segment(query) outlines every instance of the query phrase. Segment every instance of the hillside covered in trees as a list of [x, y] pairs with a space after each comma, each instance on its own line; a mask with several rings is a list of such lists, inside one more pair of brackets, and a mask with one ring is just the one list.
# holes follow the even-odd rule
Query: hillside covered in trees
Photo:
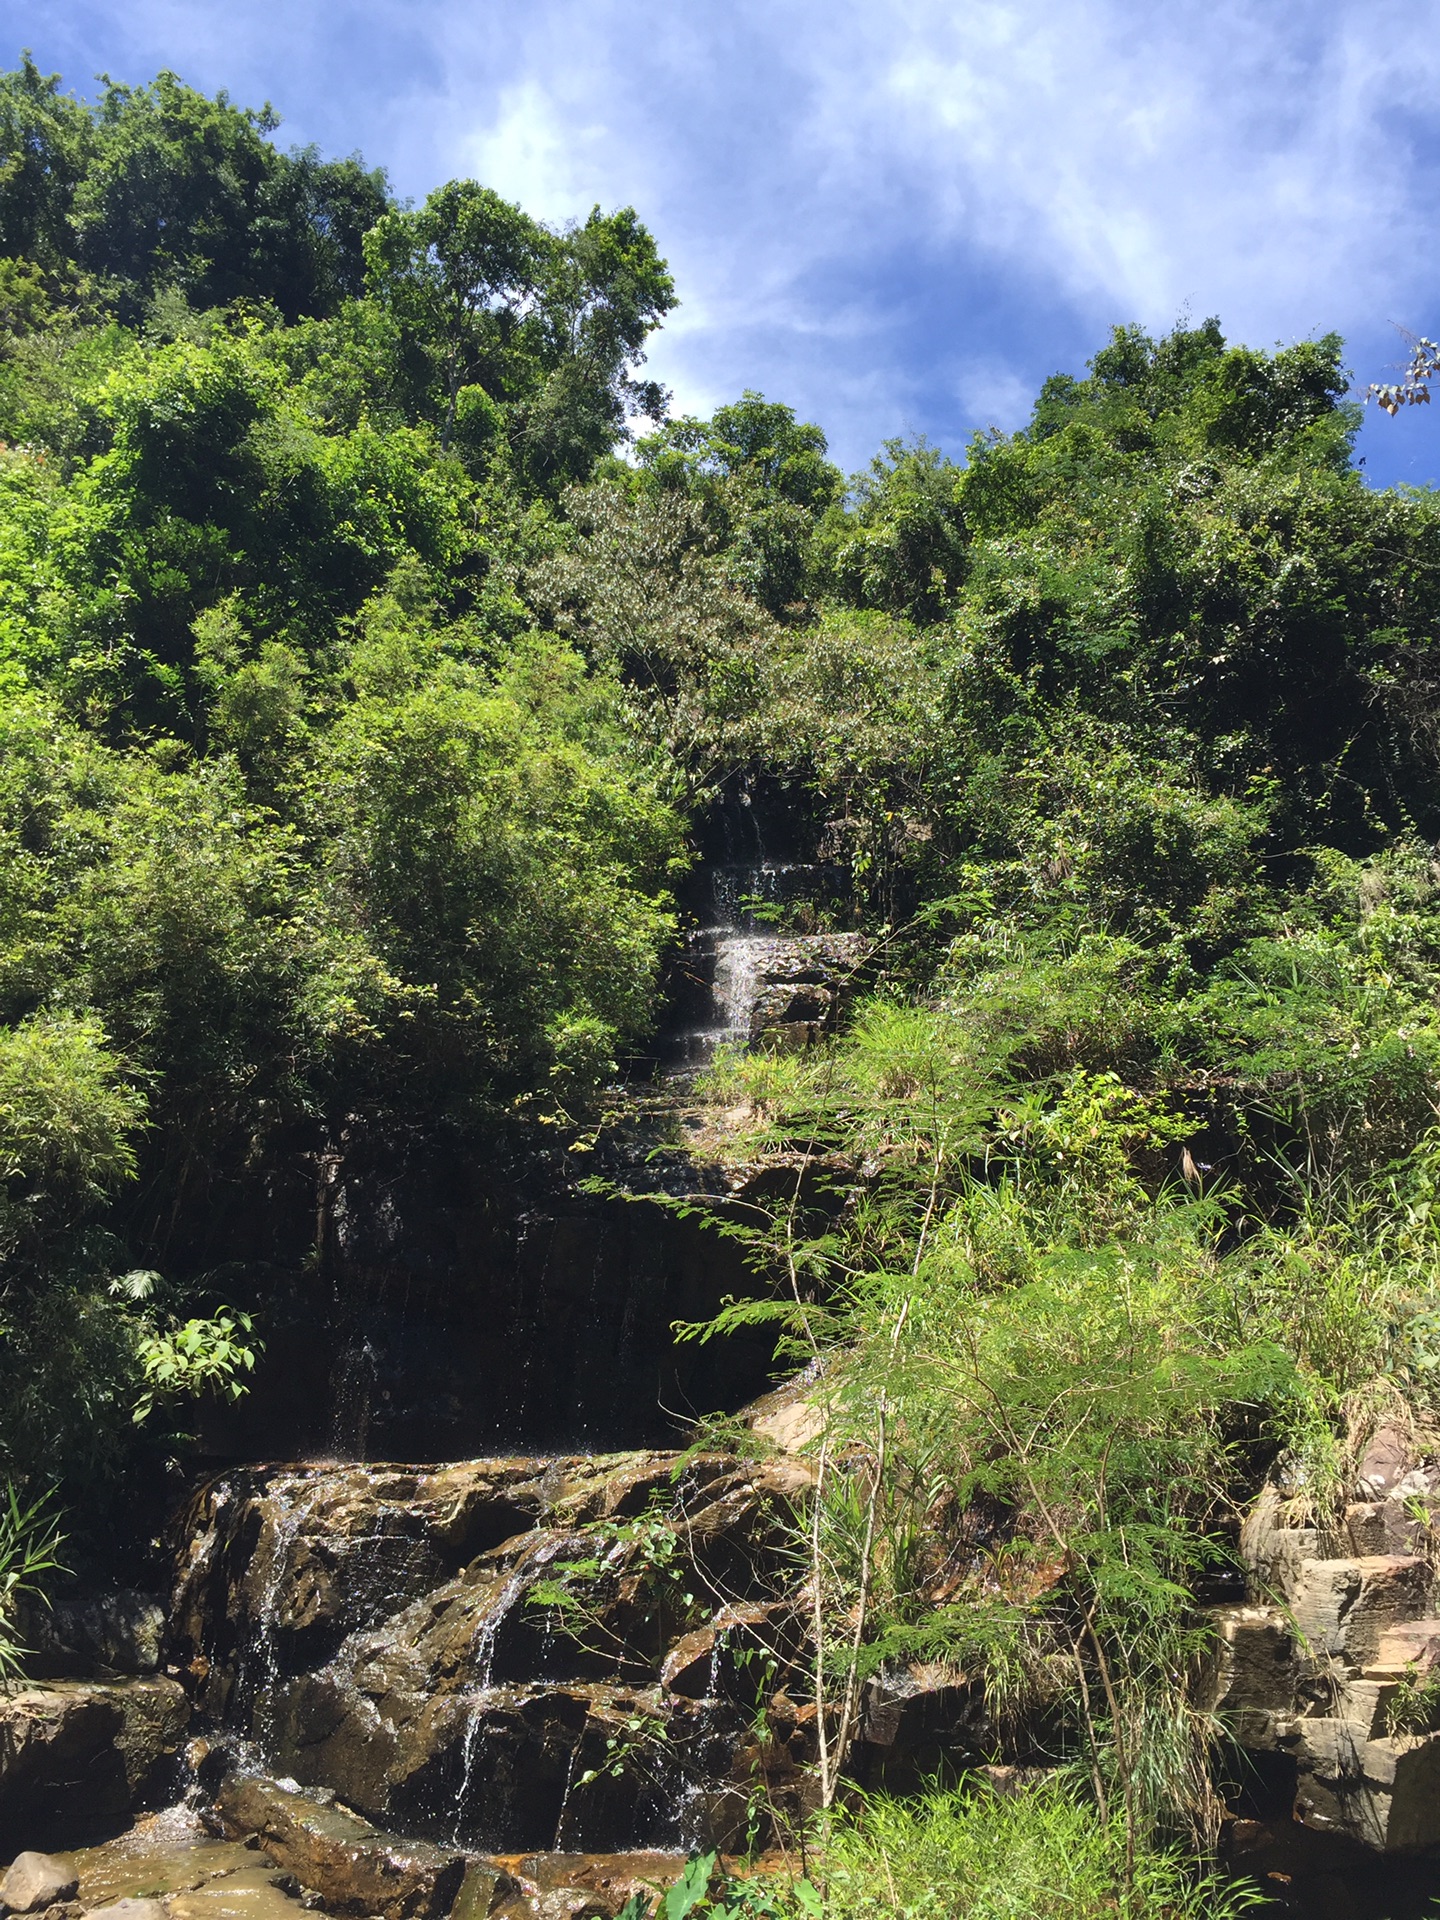
[[748, 392], [706, 420], [670, 417], [643, 354], [678, 295], [655, 240], [630, 208], [551, 228], [468, 180], [402, 207], [378, 171], [276, 146], [275, 121], [161, 76], [82, 105], [26, 59], [0, 89], [0, 1468], [27, 1501], [55, 1485], [77, 1539], [184, 1450], [197, 1396], [236, 1393], [270, 1357], [265, 1276], [191, 1268], [168, 1254], [219, 1183], [332, 1156], [344, 1138], [496, 1149], [580, 1139], [653, 1038], [703, 820], [727, 793], [780, 792], [843, 879], [844, 917], [874, 936], [871, 988], [839, 1038], [805, 1052], [727, 1056], [700, 1091], [730, 1114], [730, 1155], [800, 1172], [744, 1231], [756, 1286], [706, 1331], [773, 1325], [784, 1366], [812, 1364], [828, 1424], [811, 1573], [849, 1654], [839, 1695], [890, 1660], [948, 1662], [987, 1676], [1000, 1725], [1045, 1716], [1074, 1773], [1001, 1821], [950, 1793], [855, 1820], [832, 1843], [834, 1912], [971, 1912], [923, 1893], [974, 1881], [977, 1835], [1040, 1885], [1066, 1860], [1077, 1914], [1224, 1911], [1166, 1849], [1214, 1836], [1216, 1730], [1186, 1702], [1204, 1591], [1231, 1567], [1239, 1513], [1272, 1472], [1317, 1515], [1338, 1501], [1377, 1418], [1438, 1419], [1440, 1209], [1440, 511], [1430, 493], [1372, 491], [1350, 463], [1357, 414], [1334, 336], [1266, 354], [1228, 343], [1214, 320], [1155, 339], [1121, 326], [1081, 373], [1049, 379], [1022, 431], [981, 433], [959, 459], [898, 439], [848, 479], [785, 404]]

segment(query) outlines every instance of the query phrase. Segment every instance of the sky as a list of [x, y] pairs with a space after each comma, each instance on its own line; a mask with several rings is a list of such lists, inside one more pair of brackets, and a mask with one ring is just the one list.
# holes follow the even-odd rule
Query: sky
[[[1440, 0], [751, 0], [69, 0], [0, 0], [6, 65], [25, 47], [83, 96], [101, 73], [136, 82], [167, 66], [198, 87], [281, 112], [280, 138], [383, 164], [397, 193], [418, 199], [448, 177], [475, 176], [551, 222], [633, 204], [673, 266], [682, 303], [651, 347], [649, 372], [673, 389], [676, 410], [702, 413], [752, 387], [819, 422], [846, 469], [860, 468], [888, 437], [924, 435], [957, 457], [975, 430], [1021, 426], [1040, 382], [1057, 369], [1079, 373], [1115, 323], [1138, 323], [1153, 333], [1215, 313], [1230, 339], [1265, 348], [1337, 330], [1358, 384], [1394, 378], [1414, 334], [1440, 334]], [[1370, 407], [1357, 449], [1374, 484], [1440, 484], [1440, 403], [1390, 420]]]

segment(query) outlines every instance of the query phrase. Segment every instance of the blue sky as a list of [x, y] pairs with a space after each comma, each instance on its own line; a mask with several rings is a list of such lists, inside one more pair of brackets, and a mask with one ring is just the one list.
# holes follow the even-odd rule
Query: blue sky
[[[98, 72], [141, 81], [163, 66], [249, 105], [270, 99], [285, 118], [280, 137], [383, 163], [399, 193], [417, 197], [449, 176], [475, 175], [549, 220], [634, 203], [673, 264], [683, 302], [650, 355], [681, 407], [702, 412], [751, 385], [823, 424], [838, 459], [855, 468], [889, 435], [923, 433], [957, 454], [974, 428], [1021, 424], [1038, 383], [1054, 369], [1078, 370], [1119, 320], [1158, 329], [1216, 312], [1230, 336], [1261, 347], [1338, 329], [1360, 382], [1387, 377], [1407, 352], [1396, 325], [1440, 336], [1440, 0], [1147, 0], [433, 0], [0, 0], [10, 64], [23, 44], [83, 93]], [[1440, 483], [1440, 402], [1391, 422], [1371, 411], [1360, 447], [1372, 481]]]

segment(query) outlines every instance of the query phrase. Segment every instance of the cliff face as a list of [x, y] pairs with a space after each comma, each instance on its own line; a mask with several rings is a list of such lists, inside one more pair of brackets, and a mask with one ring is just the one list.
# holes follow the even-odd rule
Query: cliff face
[[[621, 1173], [620, 1159], [661, 1145], [651, 1133], [640, 1146], [628, 1140], [612, 1154], [534, 1156], [522, 1163], [387, 1153], [385, 1143], [357, 1143], [325, 1188], [318, 1236], [310, 1194], [270, 1211], [237, 1195], [235, 1233], [216, 1223], [233, 1268], [243, 1262], [264, 1294], [264, 1354], [249, 1395], [235, 1406], [208, 1409], [202, 1447], [212, 1459], [301, 1458], [323, 1455], [417, 1460], [462, 1459], [497, 1447], [654, 1444], [674, 1436], [677, 1418], [743, 1401], [763, 1386], [769, 1355], [757, 1341], [676, 1347], [671, 1323], [710, 1317], [723, 1295], [753, 1286], [735, 1249], [717, 1235], [655, 1207], [583, 1192], [581, 1175]], [[695, 1181], [696, 1170], [663, 1164], [642, 1171], [653, 1183]], [[210, 1250], [202, 1245], [191, 1256], [202, 1266]]]

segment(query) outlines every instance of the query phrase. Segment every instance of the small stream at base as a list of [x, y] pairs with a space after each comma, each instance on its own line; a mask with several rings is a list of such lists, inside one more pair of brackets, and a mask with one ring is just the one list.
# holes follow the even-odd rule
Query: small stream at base
[[141, 1818], [133, 1827], [112, 1840], [57, 1856], [79, 1875], [79, 1899], [88, 1909], [129, 1898], [163, 1898], [173, 1920], [297, 1920], [302, 1908], [284, 1886], [286, 1876], [273, 1867], [254, 1848], [210, 1834], [193, 1808], [180, 1804]]

